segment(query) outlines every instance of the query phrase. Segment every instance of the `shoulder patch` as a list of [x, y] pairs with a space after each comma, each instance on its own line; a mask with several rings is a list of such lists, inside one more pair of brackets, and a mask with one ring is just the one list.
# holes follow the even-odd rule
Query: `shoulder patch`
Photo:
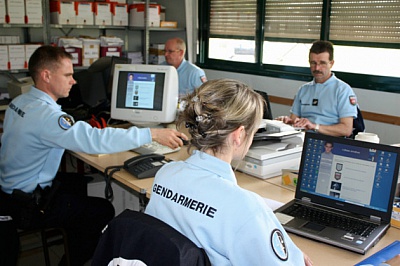
[[285, 261], [288, 259], [288, 250], [286, 244], [284, 240], [284, 237], [282, 233], [279, 229], [276, 229], [272, 231], [271, 236], [271, 246], [275, 254], [280, 260]]
[[357, 99], [355, 95], [353, 95], [349, 96], [350, 105], [351, 103], [353, 106], [357, 104]]
[[61, 115], [58, 120], [58, 123], [61, 128], [65, 130], [69, 129], [72, 125], [73, 126], [75, 122], [72, 116], [65, 114], [63, 115]]

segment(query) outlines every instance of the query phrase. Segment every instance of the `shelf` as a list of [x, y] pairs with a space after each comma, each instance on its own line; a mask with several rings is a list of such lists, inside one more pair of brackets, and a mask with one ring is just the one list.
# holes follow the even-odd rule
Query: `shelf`
[[2, 23], [1, 25], [0, 23], [0, 27], [7, 28], [16, 28], [14, 27], [19, 28], [43, 28], [43, 24], [14, 24]]
[[[169, 31], [167, 32], [176, 31], [185, 31], [185, 28], [170, 28], [154, 27], [149, 27], [148, 30], [151, 31]], [[128, 29], [131, 30], [145, 30], [145, 27], [141, 27], [129, 26]]]
[[72, 29], [70, 28], [83, 29], [125, 29], [126, 27], [127, 26], [122, 26], [96, 25], [69, 25], [55, 24], [51, 24], [50, 27], [53, 28], [65, 28]]

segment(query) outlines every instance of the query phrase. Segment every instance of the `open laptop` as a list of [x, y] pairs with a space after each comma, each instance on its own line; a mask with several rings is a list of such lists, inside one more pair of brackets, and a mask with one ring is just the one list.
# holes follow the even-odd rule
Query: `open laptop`
[[[375, 245], [382, 237], [390, 226], [394, 195], [399, 172], [400, 154], [400, 148], [386, 145], [335, 137], [307, 132], [304, 141], [296, 190], [295, 199], [277, 209], [275, 213], [281, 223], [287, 231], [362, 254]], [[337, 218], [331, 218], [332, 214]], [[332, 221], [330, 226], [328, 221]]]

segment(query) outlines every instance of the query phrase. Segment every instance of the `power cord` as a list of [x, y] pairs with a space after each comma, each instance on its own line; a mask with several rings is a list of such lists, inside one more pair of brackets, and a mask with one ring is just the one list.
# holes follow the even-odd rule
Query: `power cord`
[[111, 184], [111, 180], [114, 173], [121, 170], [123, 167], [123, 165], [119, 165], [117, 166], [110, 166], [106, 168], [105, 168], [104, 172], [105, 184], [105, 197], [106, 199], [111, 201], [113, 198], [113, 190]]

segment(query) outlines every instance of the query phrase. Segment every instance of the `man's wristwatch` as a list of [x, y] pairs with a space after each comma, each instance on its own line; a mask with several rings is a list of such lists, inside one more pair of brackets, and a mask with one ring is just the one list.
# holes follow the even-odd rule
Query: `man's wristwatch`
[[315, 132], [319, 133], [317, 132], [319, 132], [320, 124], [316, 124], [314, 131]]

